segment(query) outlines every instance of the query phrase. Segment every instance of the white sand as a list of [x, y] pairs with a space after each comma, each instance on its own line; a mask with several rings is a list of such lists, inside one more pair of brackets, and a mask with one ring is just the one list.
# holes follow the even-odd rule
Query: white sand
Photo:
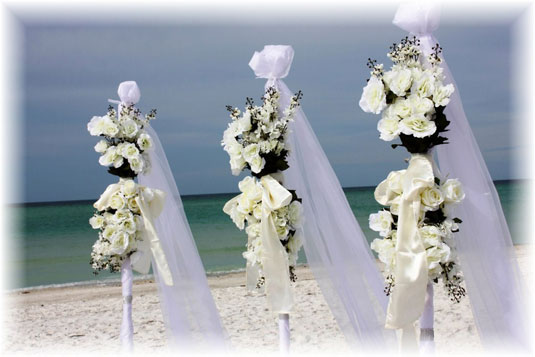
[[[121, 323], [122, 305], [120, 285], [94, 285], [76, 287], [54, 288], [8, 293], [6, 297], [7, 307], [3, 315], [5, 339], [3, 352], [41, 353], [45, 351], [51, 352], [102, 351], [119, 352], [119, 328]], [[265, 296], [248, 293], [243, 285], [245, 280], [243, 272], [208, 278], [211, 288], [223, 322], [231, 339], [232, 347], [239, 352], [276, 352], [278, 347], [277, 319], [268, 311]], [[316, 351], [349, 352], [348, 347], [310, 271], [304, 267], [297, 270], [299, 280], [295, 285], [295, 310], [291, 317], [292, 352]], [[466, 352], [481, 349], [469, 304], [469, 299], [465, 297], [460, 304], [451, 303], [439, 284], [435, 289], [435, 336], [437, 352], [447, 353], [462, 349]], [[152, 281], [142, 281], [134, 284], [134, 339], [137, 350], [164, 351], [166, 336], [161, 314], [156, 286]], [[521, 246], [516, 249], [522, 274], [527, 282], [533, 279], [529, 268], [530, 246]]]

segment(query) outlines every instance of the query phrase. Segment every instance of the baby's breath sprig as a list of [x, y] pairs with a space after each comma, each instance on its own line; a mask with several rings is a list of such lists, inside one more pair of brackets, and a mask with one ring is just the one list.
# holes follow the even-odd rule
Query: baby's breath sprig
[[442, 61], [440, 55], [442, 52], [442, 48], [437, 42], [436, 44], [433, 48], [432, 46], [433, 53], [432, 53], [428, 56], [428, 60], [431, 65], [435, 66], [439, 65]]
[[390, 47], [390, 52], [386, 55], [396, 64], [401, 64], [399, 63], [408, 64], [413, 63], [418, 61], [422, 50], [419, 49], [420, 41], [417, 37], [410, 38], [407, 36], [401, 40], [399, 44], [395, 43]]
[[371, 68], [371, 70], [370, 74], [373, 76], [379, 77], [379, 78], [383, 76], [384, 71], [383, 70], [383, 64], [379, 64], [378, 65], [377, 60], [369, 58], [368, 57], [367, 66], [370, 70]]
[[239, 109], [235, 107], [228, 105], [227, 104], [226, 109], [230, 114], [230, 117], [234, 120], [238, 119], [241, 113]]
[[290, 110], [294, 110], [296, 108], [300, 106], [300, 100], [302, 99], [303, 95], [302, 91], [300, 89], [298, 92], [294, 94], [295, 95], [291, 98], [291, 102], [289, 108]]

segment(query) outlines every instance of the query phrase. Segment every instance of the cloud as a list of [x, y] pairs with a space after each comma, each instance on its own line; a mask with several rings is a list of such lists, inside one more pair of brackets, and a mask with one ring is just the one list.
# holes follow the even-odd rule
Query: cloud
[[[356, 103], [369, 72], [365, 64], [369, 56], [387, 64], [386, 52], [389, 45], [405, 35], [387, 22], [376, 26], [313, 26], [218, 26], [80, 25], [26, 25], [24, 83], [25, 92], [24, 113], [26, 201], [94, 198], [113, 180], [97, 162], [98, 155], [92, 149], [97, 139], [88, 136], [85, 123], [94, 115], [102, 115], [106, 110], [108, 98], [115, 98], [119, 81], [134, 79], [140, 85], [142, 96], [139, 106], [143, 111], [158, 108], [158, 119], [153, 123], [164, 145], [181, 193], [190, 194], [235, 191], [238, 179], [230, 175], [227, 156], [218, 144], [229, 120], [225, 105], [243, 106], [246, 95], [257, 99], [262, 95], [264, 80], [255, 79], [247, 64], [254, 50], [260, 50], [264, 44], [286, 43], [292, 45], [296, 52], [290, 75], [284, 80], [293, 91], [304, 90], [303, 108], [343, 186], [376, 185], [389, 170], [403, 167], [406, 153], [379, 140], [376, 128], [378, 117], [363, 113]], [[511, 125], [509, 76], [510, 70], [510, 34], [506, 25], [474, 26], [443, 26], [437, 33], [462, 95], [466, 111], [486, 159], [492, 162], [492, 175], [508, 176], [507, 156], [512, 152], [509, 134]], [[43, 181], [42, 175], [61, 179]], [[74, 181], [87, 184], [65, 185]], [[487, 43], [481, 38], [493, 38]]]

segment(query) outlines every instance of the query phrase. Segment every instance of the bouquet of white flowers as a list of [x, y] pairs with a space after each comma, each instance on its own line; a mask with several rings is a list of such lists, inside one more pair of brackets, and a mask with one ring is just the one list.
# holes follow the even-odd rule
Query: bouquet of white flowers
[[119, 272], [125, 256], [129, 256], [136, 251], [136, 242], [141, 240], [143, 221], [136, 198], [139, 196], [139, 189], [137, 184], [131, 179], [121, 179], [119, 183], [120, 188], [111, 196], [109, 201], [105, 203], [103, 210], [97, 211], [93, 217], [89, 221], [93, 229], [100, 229], [99, 238], [93, 246], [93, 250], [91, 254], [91, 265], [95, 271], [104, 270], [108, 269], [112, 272]]
[[101, 136], [104, 138], [98, 142], [95, 147], [95, 151], [102, 155], [99, 159], [99, 163], [104, 166], [109, 167], [108, 172], [116, 176], [134, 178], [139, 174], [148, 172], [150, 168], [150, 162], [147, 155], [143, 153], [152, 147], [152, 141], [149, 135], [144, 131], [144, 126], [156, 117], [156, 110], [152, 110], [144, 118], [138, 109], [131, 105], [120, 105], [121, 111], [118, 117], [117, 112], [111, 105], [108, 109], [108, 113], [103, 116], [94, 116], [87, 125], [88, 130], [92, 136]]
[[138, 185], [134, 180], [140, 173], [147, 173], [150, 168], [150, 161], [147, 152], [152, 146], [152, 139], [144, 129], [149, 122], [155, 119], [156, 110], [151, 110], [145, 117], [133, 104], [119, 103], [120, 116], [111, 105], [106, 115], [102, 116], [94, 116], [87, 125], [87, 129], [92, 136], [99, 136], [103, 138], [95, 145], [95, 151], [101, 154], [99, 161], [101, 165], [109, 167], [108, 173], [121, 177], [119, 183], [110, 185], [102, 196], [94, 205], [96, 212], [89, 222], [93, 229], [99, 229], [99, 237], [93, 246], [90, 262], [95, 274], [102, 270], [108, 270], [112, 272], [119, 272], [123, 261], [138, 250], [138, 243], [142, 240], [143, 222], [139, 206], [140, 195], [144, 194], [144, 199], [149, 203], [152, 190]]
[[[227, 107], [232, 121], [224, 133], [222, 144], [225, 151], [229, 154], [232, 173], [236, 175], [248, 168], [254, 177], [246, 177], [238, 184], [241, 194], [226, 203], [223, 211], [229, 215], [240, 230], [245, 229], [248, 236], [247, 251], [242, 254], [250, 266], [256, 268], [258, 277], [257, 288], [264, 284], [264, 275], [262, 269], [262, 259], [264, 255], [261, 234], [261, 226], [264, 189], [260, 179], [269, 175], [282, 184], [282, 176], [280, 172], [288, 168], [287, 156], [289, 152], [285, 138], [288, 131], [288, 124], [291, 120], [302, 96], [300, 91], [292, 97], [289, 106], [279, 115], [279, 92], [271, 86], [265, 93], [262, 106], [255, 106], [252, 98], [246, 98], [246, 111], [242, 114], [239, 108]], [[293, 190], [287, 190], [280, 186], [287, 192], [291, 194], [291, 199], [281, 207], [270, 212], [280, 242], [284, 247], [288, 257], [290, 280], [295, 281], [294, 271], [299, 251], [302, 245], [302, 241], [296, 232], [300, 226], [301, 201]]]
[[390, 141], [400, 138], [402, 144], [394, 144], [393, 147], [404, 146], [411, 153], [425, 153], [434, 146], [447, 143], [447, 139], [439, 135], [445, 132], [450, 122], [446, 118], [444, 110], [454, 89], [452, 84], [443, 85], [443, 69], [439, 66], [441, 62], [440, 55], [442, 48], [437, 44], [433, 49], [433, 53], [425, 60], [419, 47], [419, 39], [406, 37], [398, 44], [394, 43], [388, 56], [394, 63], [390, 70], [385, 72], [382, 64], [377, 64], [376, 60], [368, 59], [368, 66], [371, 70], [371, 77], [363, 91], [359, 104], [365, 112], [383, 115], [377, 126], [381, 140]]
[[[462, 279], [452, 234], [459, 231], [460, 218], [449, 218], [450, 206], [464, 200], [464, 195], [461, 183], [456, 179], [448, 179], [443, 182], [433, 171], [438, 171], [428, 152], [434, 146], [448, 143], [446, 138], [442, 136], [450, 123], [447, 119], [444, 110], [454, 89], [452, 84], [443, 85], [443, 70], [440, 66], [442, 49], [437, 43], [432, 52], [426, 59], [422, 54], [417, 37], [410, 39], [406, 37], [398, 44], [393, 44], [388, 56], [394, 63], [391, 70], [384, 72], [383, 65], [374, 60], [368, 59], [368, 66], [371, 70], [371, 77], [363, 91], [359, 104], [364, 111], [376, 114], [382, 113], [382, 117], [377, 126], [382, 140], [391, 141], [400, 138], [402, 144], [395, 144], [391, 147], [404, 146], [414, 157], [419, 156], [426, 164], [415, 171], [404, 181], [419, 182], [427, 181], [419, 188], [415, 185], [418, 196], [414, 198], [405, 197], [406, 201], [418, 200], [419, 214], [411, 224], [415, 225], [419, 242], [423, 245], [427, 259], [427, 269], [429, 280], [436, 283], [441, 278], [452, 301], [459, 302], [466, 290], [461, 286]], [[396, 247], [398, 232], [399, 207], [403, 198], [404, 178], [409, 170], [393, 171], [377, 188], [375, 193], [376, 201], [387, 207], [376, 214], [371, 214], [369, 220], [370, 228], [382, 236], [371, 243], [371, 248], [378, 253], [379, 258], [385, 265], [386, 286], [385, 291], [389, 296], [395, 285]], [[428, 175], [431, 175], [431, 181], [427, 182]]]
[[[418, 232], [424, 246], [427, 259], [429, 280], [436, 283], [441, 278], [448, 294], [452, 300], [458, 302], [465, 294], [465, 289], [461, 286], [462, 278], [459, 269], [458, 258], [455, 249], [454, 233], [459, 231], [458, 224], [462, 222], [458, 217], [452, 219], [447, 216], [451, 206], [461, 202], [465, 196], [459, 181], [455, 179], [449, 179], [442, 183], [439, 179], [435, 177], [435, 185], [422, 191], [420, 195], [421, 205], [420, 215], [418, 219]], [[393, 274], [396, 263], [395, 254], [395, 247], [397, 239], [397, 233], [399, 205], [403, 192], [401, 183], [406, 170], [392, 171], [381, 185], [388, 186], [388, 190], [392, 193], [388, 202], [380, 200], [380, 204], [386, 204], [390, 206], [369, 216], [369, 225], [372, 230], [378, 232], [381, 237], [373, 240], [370, 247], [378, 253], [379, 260], [385, 264], [384, 273], [387, 285], [385, 289], [386, 294], [390, 295], [391, 291], [395, 284]]]

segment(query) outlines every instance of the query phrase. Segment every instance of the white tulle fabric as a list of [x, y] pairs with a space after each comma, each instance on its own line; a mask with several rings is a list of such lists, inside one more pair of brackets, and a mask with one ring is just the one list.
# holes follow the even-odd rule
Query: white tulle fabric
[[[395, 338], [393, 333], [384, 329], [385, 314], [387, 299], [383, 291], [383, 280], [378, 270], [366, 239], [347, 201], [346, 197], [332, 168], [303, 111], [299, 108], [290, 127], [289, 143], [290, 147], [289, 164], [290, 168], [284, 172], [286, 186], [290, 189], [295, 189], [298, 195], [302, 198], [304, 219], [303, 232], [304, 247], [308, 262], [327, 302], [347, 340], [353, 347], [364, 349], [378, 349], [395, 348]], [[280, 93], [280, 108], [284, 109], [288, 106], [293, 94], [276, 74], [288, 74], [293, 56], [293, 49], [289, 46], [265, 46], [263, 51], [256, 53], [250, 64], [258, 77], [267, 79], [266, 88], [274, 85]], [[255, 63], [261, 64], [260, 69]]]
[[[455, 90], [445, 110], [446, 117], [451, 121], [447, 134], [450, 144], [437, 146], [436, 150], [439, 168], [443, 175], [458, 179], [462, 182], [466, 195], [464, 201], [454, 209], [455, 215], [463, 220], [459, 233], [456, 233], [456, 244], [471, 306], [482, 343], [486, 348], [520, 348], [527, 347], [525, 316], [529, 315], [524, 299], [524, 294], [513, 247], [509, 231], [495, 187], [463, 109], [459, 90], [444, 59], [442, 64], [446, 78], [445, 83], [454, 83]], [[438, 7], [430, 2], [401, 4], [392, 23], [421, 38], [421, 47], [426, 55], [437, 42], [431, 32], [438, 27], [440, 11]]]
[[200, 258], [183, 208], [182, 201], [164, 151], [157, 134], [149, 125], [146, 130], [153, 140], [154, 148], [149, 151], [151, 166], [150, 173], [138, 176], [139, 183], [145, 186], [161, 190], [167, 194], [163, 210], [158, 218], [154, 220], [156, 230], [165, 253], [174, 284], [170, 286], [165, 284], [161, 278], [156, 266], [153, 261], [153, 270], [158, 284], [164, 321], [167, 329], [170, 344], [172, 348], [189, 352], [196, 351], [221, 353], [227, 350], [227, 338], [207, 282], [205, 271]]

